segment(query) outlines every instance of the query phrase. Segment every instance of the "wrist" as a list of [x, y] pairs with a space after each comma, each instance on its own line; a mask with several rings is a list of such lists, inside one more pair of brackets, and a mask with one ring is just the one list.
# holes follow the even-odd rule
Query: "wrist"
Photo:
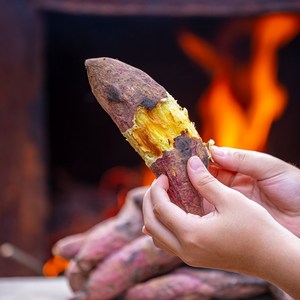
[[299, 298], [300, 294], [300, 288], [297, 280], [300, 278], [300, 239], [278, 223], [274, 221], [275, 225], [268, 229], [262, 235], [263, 239], [259, 248], [258, 246], [257, 263], [258, 265], [254, 272], [252, 269], [253, 276], [259, 277], [279, 287], [295, 298]]

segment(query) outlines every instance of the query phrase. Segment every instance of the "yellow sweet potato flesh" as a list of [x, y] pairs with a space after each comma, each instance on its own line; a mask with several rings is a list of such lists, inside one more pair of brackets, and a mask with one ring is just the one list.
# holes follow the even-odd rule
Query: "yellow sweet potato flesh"
[[154, 161], [162, 156], [163, 151], [171, 151], [174, 147], [174, 139], [182, 134], [183, 131], [188, 137], [199, 139], [199, 135], [195, 128], [194, 124], [190, 121], [187, 110], [181, 107], [173, 97], [168, 94], [168, 96], [157, 103], [155, 107], [151, 109], [144, 106], [139, 106], [137, 109], [134, 120], [134, 125], [123, 134], [131, 145], [139, 154], [144, 160], [147, 166], [151, 166]]

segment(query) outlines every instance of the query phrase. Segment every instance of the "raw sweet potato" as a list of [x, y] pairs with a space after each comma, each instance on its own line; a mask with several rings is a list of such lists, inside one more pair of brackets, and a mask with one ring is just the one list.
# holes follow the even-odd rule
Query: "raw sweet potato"
[[192, 213], [204, 215], [203, 201], [191, 184], [187, 176], [186, 167], [187, 160], [194, 155], [198, 155], [207, 167], [209, 159], [209, 151], [188, 116], [187, 110], [181, 107], [173, 97], [160, 85], [144, 72], [118, 60], [103, 57], [86, 60], [85, 64], [90, 84], [95, 97], [103, 108], [110, 116], [127, 140], [144, 160], [146, 164], [153, 172], [157, 176], [164, 174], [168, 176], [170, 185], [168, 193], [172, 201], [186, 211]]

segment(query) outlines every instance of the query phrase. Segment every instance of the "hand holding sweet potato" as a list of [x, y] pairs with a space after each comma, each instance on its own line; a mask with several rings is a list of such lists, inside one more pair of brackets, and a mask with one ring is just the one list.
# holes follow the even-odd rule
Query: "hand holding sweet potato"
[[[197, 267], [215, 268], [260, 277], [278, 286], [297, 300], [300, 295], [300, 290], [297, 280], [300, 275], [300, 257], [299, 253], [300, 239], [290, 231], [299, 232], [294, 225], [299, 224], [299, 184], [300, 170], [269, 155], [255, 152], [235, 149], [221, 149], [216, 147], [211, 150], [218, 165], [215, 174], [219, 179], [228, 185], [223, 184], [209, 172], [197, 156], [192, 157], [188, 162], [188, 172], [190, 180], [199, 193], [215, 207], [215, 211], [202, 217], [192, 214], [187, 214], [171, 202], [167, 193], [168, 187], [168, 180], [166, 176], [160, 176], [147, 192], [143, 202], [143, 208], [145, 224], [145, 232], [152, 236], [155, 244], [161, 248], [176, 254], [189, 265]], [[274, 219], [286, 224], [287, 229]], [[224, 170], [221, 166], [228, 166]]]

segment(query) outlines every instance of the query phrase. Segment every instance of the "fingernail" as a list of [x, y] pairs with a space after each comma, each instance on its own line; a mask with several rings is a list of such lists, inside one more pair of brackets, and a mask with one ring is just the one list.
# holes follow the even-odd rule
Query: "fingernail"
[[191, 159], [190, 157], [189, 164], [192, 170], [196, 171], [197, 170], [202, 169], [202, 165], [203, 166], [199, 157], [197, 156], [193, 156]]
[[212, 148], [211, 148], [214, 155], [222, 157], [226, 156], [225, 155], [225, 151], [221, 148], [216, 146], [212, 146]]

